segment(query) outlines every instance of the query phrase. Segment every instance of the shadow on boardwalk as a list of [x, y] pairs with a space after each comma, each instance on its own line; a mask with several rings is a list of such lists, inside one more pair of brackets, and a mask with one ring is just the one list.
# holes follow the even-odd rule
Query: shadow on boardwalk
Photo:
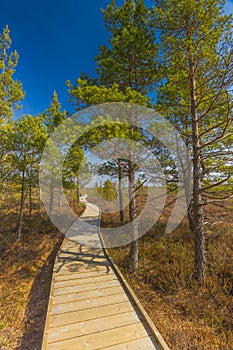
[[[106, 268], [106, 275], [109, 271], [109, 267], [105, 260], [103, 261], [96, 261], [96, 259], [105, 259], [102, 249], [97, 248], [93, 249], [93, 253], [85, 253], [85, 250], [82, 245], [77, 244], [76, 242], [71, 242], [75, 249], [77, 246], [77, 252], [68, 252], [64, 249], [61, 249], [61, 240], [54, 248], [48, 259], [48, 263], [43, 266], [40, 273], [37, 276], [32, 286], [29, 297], [29, 300], [25, 316], [25, 332], [21, 340], [21, 344], [15, 350], [41, 350], [44, 330], [49, 300], [51, 283], [52, 279], [54, 264], [57, 254], [60, 249], [60, 253], [58, 257], [58, 268], [55, 273], [58, 273], [64, 265], [71, 272], [78, 272], [83, 266], [84, 263], [88, 270], [91, 270], [96, 267], [105, 266]], [[66, 254], [65, 257], [61, 255]]]
[[108, 273], [110, 269], [108, 261], [107, 261], [102, 249], [96, 248], [90, 248], [86, 253], [84, 249], [83, 251], [84, 246], [77, 243], [73, 242], [73, 248], [76, 248], [76, 251], [72, 251], [64, 249], [61, 249], [58, 259], [58, 266], [55, 272], [58, 273], [63, 269], [64, 265], [69, 272], [79, 272], [83, 267], [85, 265], [87, 271], [93, 268], [98, 267], [106, 267], [106, 273]]

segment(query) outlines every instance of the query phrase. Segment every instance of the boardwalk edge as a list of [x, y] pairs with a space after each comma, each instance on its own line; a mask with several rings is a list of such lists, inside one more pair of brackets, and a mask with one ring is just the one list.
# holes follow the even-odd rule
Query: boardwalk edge
[[[147, 323], [155, 338], [161, 348], [161, 350], [171, 350], [168, 346], [157, 328], [154, 324], [150, 317], [134, 292], [116, 264], [113, 259], [112, 259], [108, 250], [104, 245], [104, 240], [101, 233], [100, 229], [100, 225], [99, 226], [99, 233], [100, 239], [104, 253], [105, 255], [112, 267], [114, 272], [115, 272], [121, 282], [125, 287], [130, 296], [135, 304], [138, 308]], [[99, 224], [100, 220], [101, 214], [99, 211]]]

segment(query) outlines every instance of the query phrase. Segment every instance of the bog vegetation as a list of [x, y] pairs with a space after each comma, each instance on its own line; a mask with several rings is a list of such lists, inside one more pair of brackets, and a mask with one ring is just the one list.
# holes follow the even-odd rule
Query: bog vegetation
[[[119, 6], [112, 0], [106, 9], [102, 11], [109, 41], [101, 46], [96, 57], [96, 77], [91, 78], [85, 72], [74, 82], [66, 82], [71, 101], [78, 112], [87, 107], [109, 102], [125, 102], [149, 108], [167, 118], [179, 132], [191, 156], [192, 164], [183, 169], [184, 183], [184, 196], [187, 201], [187, 215], [178, 228], [169, 236], [164, 233], [177, 193], [178, 173], [171, 155], [163, 144], [143, 131], [144, 120], [137, 120], [134, 127], [109, 117], [108, 125], [99, 126], [103, 120], [101, 116], [91, 120], [92, 129], [84, 120], [78, 120], [77, 127], [84, 135], [71, 146], [63, 164], [63, 187], [70, 205], [78, 214], [84, 209], [79, 199], [87, 182], [91, 180], [91, 169], [94, 165], [87, 162], [86, 152], [99, 145], [103, 140], [107, 140], [107, 146], [102, 148], [107, 160], [97, 169], [98, 176], [103, 178], [103, 185], [97, 184], [89, 193], [89, 200], [94, 199], [93, 191], [97, 192], [99, 197], [108, 202], [118, 202], [118, 212], [102, 214], [102, 226], [112, 227], [135, 221], [144, 206], [148, 196], [147, 180], [143, 171], [135, 162], [130, 150], [126, 156], [112, 157], [111, 143], [114, 138], [129, 140], [147, 148], [159, 161], [165, 175], [168, 192], [166, 207], [159, 220], [146, 235], [138, 239], [138, 225], [133, 225], [131, 245], [111, 250], [111, 254], [122, 269], [172, 349], [220, 349], [229, 350], [233, 348], [232, 321], [233, 276], [231, 267], [233, 262], [232, 227], [233, 197], [233, 138], [232, 97], [233, 75], [232, 16], [225, 15], [224, 8], [225, 0], [180, 1], [176, 0], [155, 0], [149, 9], [142, 0], [125, 0], [123, 5]], [[1, 223], [0, 230], [3, 292], [1, 300], [0, 345], [3, 349], [15, 349], [28, 325], [25, 311], [31, 287], [36, 277], [42, 270], [55, 246], [61, 241], [61, 236], [52, 225], [41, 202], [39, 186], [39, 167], [41, 156], [47, 141], [59, 125], [68, 118], [69, 111], [62, 110], [56, 90], [52, 95], [50, 106], [40, 115], [23, 115], [18, 121], [13, 118], [15, 110], [22, 107], [25, 94], [22, 83], [14, 78], [19, 58], [17, 53], [11, 50], [10, 30], [6, 24], [0, 35], [0, 213]], [[48, 216], [53, 217], [56, 192], [56, 167], [48, 168], [50, 203]], [[81, 179], [79, 172], [85, 168], [86, 182]], [[191, 203], [187, 199], [191, 193]], [[192, 188], [189, 181], [192, 176]]]

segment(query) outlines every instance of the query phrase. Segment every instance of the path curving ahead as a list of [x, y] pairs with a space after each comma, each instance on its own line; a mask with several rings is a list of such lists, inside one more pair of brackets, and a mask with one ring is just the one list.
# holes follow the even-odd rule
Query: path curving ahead
[[89, 350], [106, 349], [117, 350], [136, 349], [144, 350], [148, 349], [169, 350], [166, 344], [141, 305], [132, 292], [127, 287], [127, 282], [122, 278], [120, 273], [108, 257], [106, 253], [101, 247], [101, 242], [98, 234], [99, 210], [95, 205], [86, 202], [86, 209], [81, 217], [84, 222], [91, 219], [95, 230], [90, 234], [94, 240], [99, 240], [99, 247], [92, 248], [69, 239], [65, 238], [56, 259], [53, 276], [43, 341], [42, 350]]

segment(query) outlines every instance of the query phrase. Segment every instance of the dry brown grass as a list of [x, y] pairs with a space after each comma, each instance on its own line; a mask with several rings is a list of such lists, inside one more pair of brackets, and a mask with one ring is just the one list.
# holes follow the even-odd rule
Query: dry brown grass
[[[1, 291], [0, 308], [1, 312], [0, 331], [0, 349], [15, 349], [25, 331], [26, 311], [29, 300], [30, 291], [36, 278], [43, 268], [48, 262], [49, 257], [54, 248], [61, 240], [61, 235], [57, 232], [53, 230], [52, 234], [40, 234], [32, 231], [24, 234], [21, 241], [17, 240], [16, 233], [1, 234], [0, 238], [1, 244], [1, 277], [0, 281]], [[10, 216], [15, 219], [13, 214]]]
[[[21, 241], [17, 241], [17, 235], [15, 231], [18, 216], [14, 208], [1, 213], [2, 220], [1, 224], [0, 243], [1, 268], [0, 283], [1, 292], [0, 303], [0, 349], [5, 350], [19, 349], [22, 350], [40, 350], [47, 307], [52, 272], [53, 262], [57, 251], [62, 241], [63, 237], [53, 226], [44, 212], [37, 205], [32, 213], [32, 217], [27, 216], [27, 210], [23, 221], [23, 233]], [[83, 206], [74, 209], [80, 214], [84, 210]]]

